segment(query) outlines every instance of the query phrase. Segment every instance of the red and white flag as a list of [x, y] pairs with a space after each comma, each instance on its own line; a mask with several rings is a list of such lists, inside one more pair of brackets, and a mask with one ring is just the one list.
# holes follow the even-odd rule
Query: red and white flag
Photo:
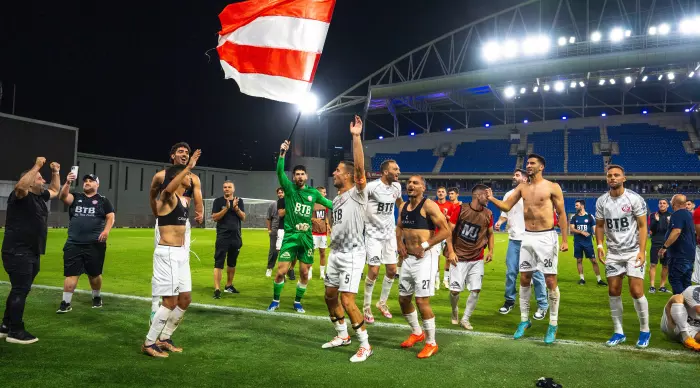
[[222, 27], [217, 48], [221, 65], [227, 78], [233, 78], [245, 94], [291, 103], [298, 103], [310, 90], [325, 41], [336, 0], [250, 0], [228, 5], [219, 16]]

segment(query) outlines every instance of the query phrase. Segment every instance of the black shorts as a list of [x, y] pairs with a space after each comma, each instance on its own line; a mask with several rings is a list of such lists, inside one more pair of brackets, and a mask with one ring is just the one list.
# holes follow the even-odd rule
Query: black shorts
[[583, 259], [585, 253], [585, 257], [589, 259], [594, 259], [596, 258], [594, 249], [592, 244], [586, 244], [574, 243], [574, 257], [577, 259]]
[[242, 244], [241, 239], [233, 237], [234, 238], [229, 238], [218, 236], [215, 244], [214, 267], [218, 269], [223, 269], [225, 260], [228, 267], [235, 268], [237, 264], [237, 260]]
[[64, 246], [64, 277], [75, 276], [79, 276], [84, 273], [86, 273], [93, 278], [102, 274], [105, 257], [106, 247], [106, 243], [76, 244], [67, 242]]
[[[652, 244], [651, 246], [649, 259], [650, 263], [655, 265], [659, 263], [659, 259], [658, 254], [659, 250], [662, 248], [663, 244]], [[666, 266], [667, 264], [667, 260], [665, 256], [660, 259], [662, 266]]]

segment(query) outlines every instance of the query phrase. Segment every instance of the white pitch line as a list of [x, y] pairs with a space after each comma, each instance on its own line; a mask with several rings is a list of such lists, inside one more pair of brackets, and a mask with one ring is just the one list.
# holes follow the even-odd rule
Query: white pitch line
[[[671, 350], [652, 348], [640, 349], [633, 346], [625, 345], [619, 345], [613, 348], [608, 348], [601, 342], [566, 340], [557, 339], [555, 343], [565, 345], [591, 347], [595, 348], [608, 349], [611, 351], [630, 351], [642, 353], [648, 353], [667, 356], [670, 355], [681, 357], [685, 357], [700, 358], [700, 353], [695, 353], [691, 351]], [[216, 305], [199, 303], [191, 303], [190, 306], [203, 309], [255, 314], [258, 315], [279, 316], [300, 319], [320, 321], [328, 321], [328, 317], [276, 311], [272, 313], [265, 310], [260, 310], [248, 308]], [[470, 336], [493, 338], [504, 340], [513, 340], [512, 336], [503, 334], [484, 332], [437, 328], [435, 332], [453, 335]], [[101, 292], [102, 296], [107, 296], [119, 299], [133, 300], [147, 302], [151, 302], [153, 298], [130, 295]], [[380, 322], [376, 322], [368, 327], [380, 327], [401, 329], [405, 331], [409, 327], [405, 324]], [[32, 288], [42, 289], [56, 291], [62, 291], [63, 287], [59, 287], [34, 284]], [[521, 338], [519, 341], [541, 342], [541, 339], [536, 337]], [[86, 294], [91, 294], [91, 291], [75, 289], [75, 293]], [[0, 285], [11, 285], [6, 281], [0, 281]]]

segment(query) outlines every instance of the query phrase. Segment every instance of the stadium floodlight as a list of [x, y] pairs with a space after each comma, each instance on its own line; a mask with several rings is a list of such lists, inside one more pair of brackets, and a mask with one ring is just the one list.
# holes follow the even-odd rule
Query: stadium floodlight
[[577, 86], [577, 85], [576, 81], [571, 81], [570, 85], [570, 89], [571, 88], [575, 89]]
[[524, 121], [523, 119], [523, 123], [526, 124], [529, 122], [526, 118]]
[[567, 116], [562, 116], [562, 120], [567, 120]]
[[690, 78], [691, 78], [695, 75], [695, 71], [691, 71], [688, 76]]
[[605, 82], [605, 79], [600, 79], [598, 84], [601, 86], [605, 84], [606, 80]]
[[628, 84], [632, 83], [632, 77], [628, 76], [626, 76], [625, 79], [624, 78], [626, 84]]
[[318, 97], [314, 94], [309, 92], [303, 95], [298, 102], [297, 105], [302, 114], [308, 114], [316, 112], [318, 108]]
[[664, 24], [659, 25], [658, 30], [659, 34], [662, 35], [667, 35], [670, 31], [670, 26], [666, 23], [662, 23]]
[[488, 62], [492, 62], [500, 59], [501, 53], [501, 49], [500, 45], [496, 42], [489, 42], [483, 47], [482, 52], [483, 58]]
[[538, 86], [534, 86], [533, 89], [533, 93], [537, 93], [539, 91], [539, 87]]
[[572, 35], [569, 39], [569, 44], [574, 44], [576, 42], [576, 38], [573, 36]]
[[607, 116], [605, 112], [604, 111], [601, 115], [602, 117], [606, 117]]
[[564, 82], [560, 81], [557, 81], [554, 86], [555, 91], [558, 92], [563, 92], [565, 88]]
[[512, 58], [516, 57], [518, 53], [518, 46], [516, 41], [512, 40], [509, 40], [504, 43], [503, 48], [503, 53], [504, 57], [509, 59]]
[[615, 85], [616, 84], [616, 80], [613, 78], [612, 77], [609, 81], [611, 85]]
[[580, 81], [579, 84], [580, 87], [585, 87], [585, 83], [584, 81]]
[[539, 54], [544, 54], [548, 53], [551, 47], [551, 42], [549, 37], [542, 35], [537, 38], [536, 48], [536, 52]]
[[594, 42], [598, 42], [601, 40], [602, 36], [602, 34], [598, 31], [596, 31], [591, 34], [591, 40]]
[[447, 132], [451, 132], [452, 129], [448, 127], [446, 130]]
[[490, 123], [485, 123], [485, 127], [488, 128], [490, 127]]
[[670, 71], [667, 75], [667, 78], [670, 80], [674, 80], [675, 78], [675, 73], [671, 72]]
[[700, 20], [696, 19], [697, 20], [688, 19], [684, 19], [680, 22], [679, 27], [679, 31], [683, 34], [690, 34], [700, 32], [700, 27], [695, 24]]
[[625, 30], [625, 37], [631, 37], [631, 32], [632, 34], [631, 30], [627, 29], [629, 30]]
[[410, 132], [410, 136], [415, 136], [415, 132]]
[[658, 34], [657, 33], [658, 31], [656, 26], [651, 26], [648, 31], [648, 34], [653, 36]]
[[561, 46], [565, 46], [567, 43], [567, 38], [562, 36], [558, 40], [558, 45]]
[[612, 29], [610, 33], [609, 38], [612, 42], [618, 42], [624, 39], [624, 32], [621, 28], [617, 27], [616, 27]]
[[642, 81], [642, 82], [646, 82], [648, 80], [648, 76], [647, 75], [643, 76]]
[[657, 79], [659, 81], [661, 81], [663, 78], [663, 74], [660, 74]]
[[509, 86], [505, 88], [504, 92], [504, 96], [509, 99], [514, 97], [515, 95], [515, 91], [514, 87], [510, 86]]
[[647, 115], [648, 113], [648, 111], [647, 110], [643, 110], [642, 113], [643, 115]]
[[378, 138], [379, 140], [383, 140], [384, 138], [384, 137], [380, 135]]
[[547, 92], [551, 89], [550, 88], [549, 84], [545, 84], [543, 87], [544, 91]]
[[521, 87], [520, 90], [520, 94], [524, 94], [526, 93], [526, 89], [525, 87]]
[[685, 113], [689, 113], [690, 111], [690, 109], [686, 108], [685, 111]]
[[536, 54], [537, 50], [537, 43], [536, 39], [532, 37], [527, 37], [523, 42], [523, 52], [526, 56], [530, 56]]

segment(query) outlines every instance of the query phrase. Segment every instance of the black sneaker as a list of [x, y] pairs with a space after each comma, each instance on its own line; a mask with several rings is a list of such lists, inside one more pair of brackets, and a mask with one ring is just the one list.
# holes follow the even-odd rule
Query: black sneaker
[[585, 285], [586, 283], [584, 279], [580, 279], [578, 282], [578, 285]]
[[656, 288], [652, 286], [653, 287], [649, 287], [649, 292], [650, 294], [654, 294], [656, 292]]
[[93, 297], [93, 303], [92, 308], [100, 308], [103, 306], [102, 302], [102, 298], [98, 296], [99, 297]]
[[7, 338], [9, 331], [9, 327], [3, 324], [1, 325], [0, 326], [0, 339], [4, 339]]
[[218, 289], [217, 288], [214, 292], [214, 294], [213, 298], [216, 299], [220, 299], [221, 297], [221, 291]]
[[224, 291], [225, 292], [230, 293], [239, 294], [239, 292], [232, 284], [231, 286], [227, 286]]
[[24, 345], [34, 343], [38, 341], [38, 339], [25, 330], [21, 330], [16, 332], [9, 332], [5, 342], [11, 343], [20, 344]]
[[289, 279], [290, 280], [296, 280], [295, 272], [294, 269], [290, 269], [287, 274], [287, 276]]
[[504, 315], [509, 313], [514, 307], [514, 302], [510, 301], [506, 301], [503, 306], [499, 309], [499, 313], [504, 314]]
[[71, 304], [64, 301], [62, 301], [60, 305], [58, 310], [55, 312], [58, 314], [64, 314], [69, 312], [72, 311], [72, 307]]
[[666, 287], [660, 287], [659, 290], [659, 292], [666, 293], [670, 292], [669, 291]]
[[607, 286], [608, 284], [601, 279], [602, 280], [598, 280], [597, 284], [600, 286]]

